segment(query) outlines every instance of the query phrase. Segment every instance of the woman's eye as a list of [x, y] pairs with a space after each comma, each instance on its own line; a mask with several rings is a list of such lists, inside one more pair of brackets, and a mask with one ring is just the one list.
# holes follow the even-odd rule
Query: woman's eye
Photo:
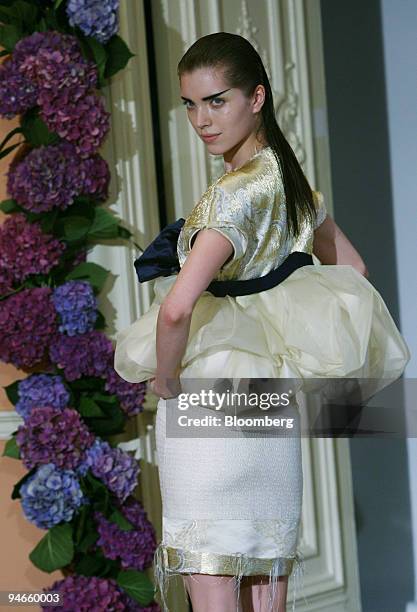
[[[213, 98], [211, 102], [215, 104], [213, 105], [216, 107], [222, 106], [224, 102], [224, 100], [220, 98]], [[185, 108], [191, 108], [191, 107], [193, 104], [194, 103], [188, 100], [185, 100], [181, 103], [187, 107]]]

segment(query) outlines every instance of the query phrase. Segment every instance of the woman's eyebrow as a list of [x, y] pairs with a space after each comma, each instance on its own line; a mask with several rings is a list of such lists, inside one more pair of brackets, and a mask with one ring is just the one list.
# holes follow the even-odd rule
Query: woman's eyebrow
[[[227, 89], [222, 91], [215, 94], [210, 95], [202, 98], [203, 101], [210, 100], [228, 91], [229, 91], [230, 88]], [[191, 101], [191, 102], [193, 101], [189, 99], [182, 96], [180, 97], [185, 101]]]

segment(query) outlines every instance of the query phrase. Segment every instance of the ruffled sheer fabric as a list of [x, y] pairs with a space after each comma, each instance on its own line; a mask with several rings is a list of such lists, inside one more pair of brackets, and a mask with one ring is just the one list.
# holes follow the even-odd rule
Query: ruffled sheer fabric
[[[194, 306], [186, 351], [182, 360], [180, 377], [188, 378], [213, 378], [226, 376], [232, 378], [292, 378], [349, 377], [381, 379], [374, 391], [381, 389], [402, 374], [410, 356], [408, 348], [379, 293], [366, 278], [349, 265], [309, 265], [298, 269], [282, 283], [266, 291], [244, 296], [217, 298], [205, 290]], [[114, 367], [121, 377], [130, 382], [143, 382], [156, 374], [156, 325], [160, 305], [175, 281], [176, 274], [155, 280], [155, 297], [150, 309], [128, 328], [118, 332]], [[213, 360], [209, 358], [214, 352], [219, 357]]]

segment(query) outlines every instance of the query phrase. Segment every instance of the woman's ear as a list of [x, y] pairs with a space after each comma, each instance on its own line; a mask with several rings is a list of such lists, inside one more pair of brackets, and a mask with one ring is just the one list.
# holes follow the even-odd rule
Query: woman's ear
[[260, 112], [265, 101], [265, 90], [264, 86], [260, 84], [255, 90], [253, 100], [253, 111], [256, 112]]

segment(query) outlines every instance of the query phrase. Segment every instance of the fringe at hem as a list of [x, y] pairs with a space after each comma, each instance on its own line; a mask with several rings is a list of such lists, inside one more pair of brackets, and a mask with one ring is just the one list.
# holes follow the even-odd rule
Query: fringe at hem
[[303, 589], [304, 583], [305, 562], [301, 552], [297, 550], [294, 557], [286, 558], [281, 557], [269, 559], [263, 559], [250, 557], [245, 553], [238, 553], [231, 555], [208, 553], [189, 552], [160, 543], [154, 553], [154, 566], [155, 594], [159, 591], [163, 612], [170, 612], [167, 601], [170, 576], [188, 574], [192, 579], [192, 574], [211, 574], [230, 575], [236, 579], [237, 603], [236, 612], [239, 612], [240, 591], [241, 581], [244, 576], [257, 575], [269, 575], [269, 612], [274, 612], [273, 603], [277, 593], [278, 577], [284, 575], [290, 575], [294, 579], [292, 612], [295, 612], [295, 605], [298, 589]]

